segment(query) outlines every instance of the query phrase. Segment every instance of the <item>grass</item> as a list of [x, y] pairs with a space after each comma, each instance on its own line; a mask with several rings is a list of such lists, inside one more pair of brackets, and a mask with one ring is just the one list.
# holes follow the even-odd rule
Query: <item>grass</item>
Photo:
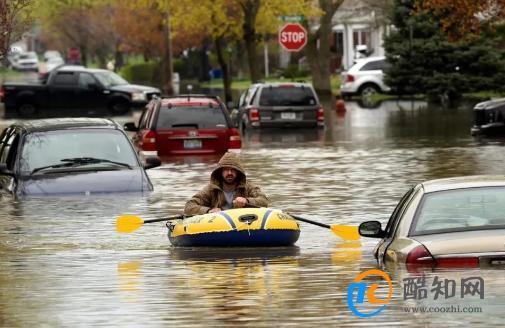
[[[287, 78], [268, 78], [263, 81], [266, 82], [287, 82], [285, 83], [301, 81], [309, 83], [312, 83], [312, 76], [299, 76], [301, 77]], [[237, 90], [245, 90], [253, 83], [249, 80], [233, 80], [232, 83], [231, 88]], [[223, 88], [223, 79], [215, 79], [209, 82], [200, 83], [200, 87], [205, 88], [213, 88], [218, 89]], [[334, 94], [338, 95], [340, 87], [340, 75], [332, 75], [330, 83], [331, 83], [331, 89]]]
[[505, 95], [502, 93], [491, 91], [478, 91], [480, 92], [476, 92], [468, 93], [464, 94], [464, 96], [469, 97], [483, 99], [488, 99], [501, 98], [505, 97]]
[[26, 74], [27, 73], [17, 71], [3, 67], [0, 67], [0, 82], [9, 81], [17, 81], [22, 79]]

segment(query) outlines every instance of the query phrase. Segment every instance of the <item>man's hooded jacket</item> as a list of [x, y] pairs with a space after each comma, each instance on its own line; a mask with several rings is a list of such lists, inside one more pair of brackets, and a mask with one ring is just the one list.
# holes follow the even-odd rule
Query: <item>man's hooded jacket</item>
[[242, 166], [238, 154], [231, 152], [226, 152], [220, 160], [216, 169], [212, 172], [209, 184], [202, 190], [195, 195], [186, 203], [184, 213], [189, 216], [194, 215], [204, 214], [213, 208], [223, 208], [226, 202], [223, 189], [222, 167], [227, 167], [234, 168], [238, 173], [237, 177], [238, 183], [234, 194], [234, 198], [239, 197], [245, 197], [250, 205], [262, 207], [268, 207], [268, 200], [264, 193], [260, 189], [260, 188], [252, 183], [247, 181], [245, 171]]

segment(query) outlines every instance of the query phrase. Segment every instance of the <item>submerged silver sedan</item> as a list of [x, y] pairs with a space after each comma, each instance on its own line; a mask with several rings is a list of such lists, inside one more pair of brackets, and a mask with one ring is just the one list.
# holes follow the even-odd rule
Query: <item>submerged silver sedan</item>
[[419, 184], [409, 190], [402, 198], [393, 212], [384, 230], [379, 221], [364, 221], [359, 227], [359, 232], [363, 237], [382, 238], [374, 250], [375, 257], [380, 265], [391, 263], [404, 263], [409, 267], [425, 266], [434, 267], [471, 267], [505, 265], [505, 176], [468, 176], [429, 181]]

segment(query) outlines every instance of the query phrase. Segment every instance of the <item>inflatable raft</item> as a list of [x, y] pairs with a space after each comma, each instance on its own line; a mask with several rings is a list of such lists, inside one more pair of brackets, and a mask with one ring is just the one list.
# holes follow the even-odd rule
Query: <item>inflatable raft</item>
[[175, 246], [240, 246], [244, 247], [259, 246], [287, 246], [292, 245], [298, 240], [300, 232], [299, 225], [297, 221], [289, 215], [279, 210], [267, 208], [241, 208], [212, 213], [185, 218], [182, 220], [174, 221], [167, 223], [169, 240]]

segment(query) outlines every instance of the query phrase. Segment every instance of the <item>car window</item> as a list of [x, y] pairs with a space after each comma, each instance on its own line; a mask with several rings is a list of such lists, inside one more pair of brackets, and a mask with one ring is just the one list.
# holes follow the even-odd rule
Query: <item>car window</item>
[[262, 89], [259, 101], [259, 106], [311, 106], [316, 105], [316, 99], [313, 91], [311, 88], [307, 87], [287, 86], [289, 87], [280, 86], [278, 87], [266, 87]]
[[379, 60], [375, 61], [371, 61], [365, 64], [360, 70], [361, 71], [380, 70], [388, 70], [386, 69], [390, 66], [389, 65], [386, 61], [387, 60]]
[[139, 129], [144, 129], [146, 126], [147, 119], [148, 115], [148, 111], [149, 113], [151, 106], [152, 108], [152, 104], [149, 104], [149, 106], [145, 108], [142, 112], [141, 116], [139, 120], [139, 124], [138, 125]]
[[245, 106], [245, 100], [248, 90], [246, 90], [246, 91], [242, 93], [239, 99], [238, 106], [241, 107]]
[[200, 106], [186, 106], [182, 107], [162, 107], [159, 112], [156, 127], [157, 129], [170, 128], [186, 128], [191, 127], [200, 128], [221, 128], [228, 127], [225, 115], [220, 107]]
[[494, 229], [501, 229], [505, 228], [505, 187], [481, 187], [435, 192], [426, 194], [423, 198], [416, 213], [416, 216], [411, 231], [411, 235], [418, 235], [442, 232], [449, 232], [471, 230]]
[[57, 73], [53, 81], [54, 86], [55, 85], [64, 86], [77, 85], [77, 74], [74, 74], [74, 72], [57, 72]]
[[150, 128], [154, 126], [155, 124], [155, 120], [157, 116], [156, 113], [159, 112], [159, 107], [160, 109], [161, 103], [157, 101], [153, 103], [151, 110], [148, 111], [148, 113], [146, 113], [146, 124], [145, 128]]
[[96, 82], [92, 75], [88, 73], [82, 73], [82, 71], [79, 75], [78, 83], [80, 87], [87, 88], [89, 84], [96, 84]]
[[390, 217], [385, 229], [386, 237], [392, 237], [393, 234], [400, 218], [408, 204], [410, 199], [414, 192], [415, 188], [411, 188], [400, 200]]
[[128, 82], [118, 75], [116, 73], [108, 71], [97, 71], [99, 72], [95, 72], [95, 75], [98, 80], [106, 87], [110, 87], [129, 84]]
[[133, 149], [126, 136], [121, 132], [117, 130], [93, 129], [80, 129], [78, 130], [64, 130], [32, 133], [27, 135], [21, 152], [20, 163], [21, 171], [26, 171], [30, 172], [37, 168], [50, 165], [61, 164], [61, 159], [81, 157], [88, 157], [111, 160], [127, 164], [131, 166], [138, 166], [137, 158]]
[[250, 98], [246, 98], [246, 100], [247, 104], [251, 105], [253, 104], [256, 97], [260, 89], [261, 88], [250, 89], [250, 94], [247, 96]]

